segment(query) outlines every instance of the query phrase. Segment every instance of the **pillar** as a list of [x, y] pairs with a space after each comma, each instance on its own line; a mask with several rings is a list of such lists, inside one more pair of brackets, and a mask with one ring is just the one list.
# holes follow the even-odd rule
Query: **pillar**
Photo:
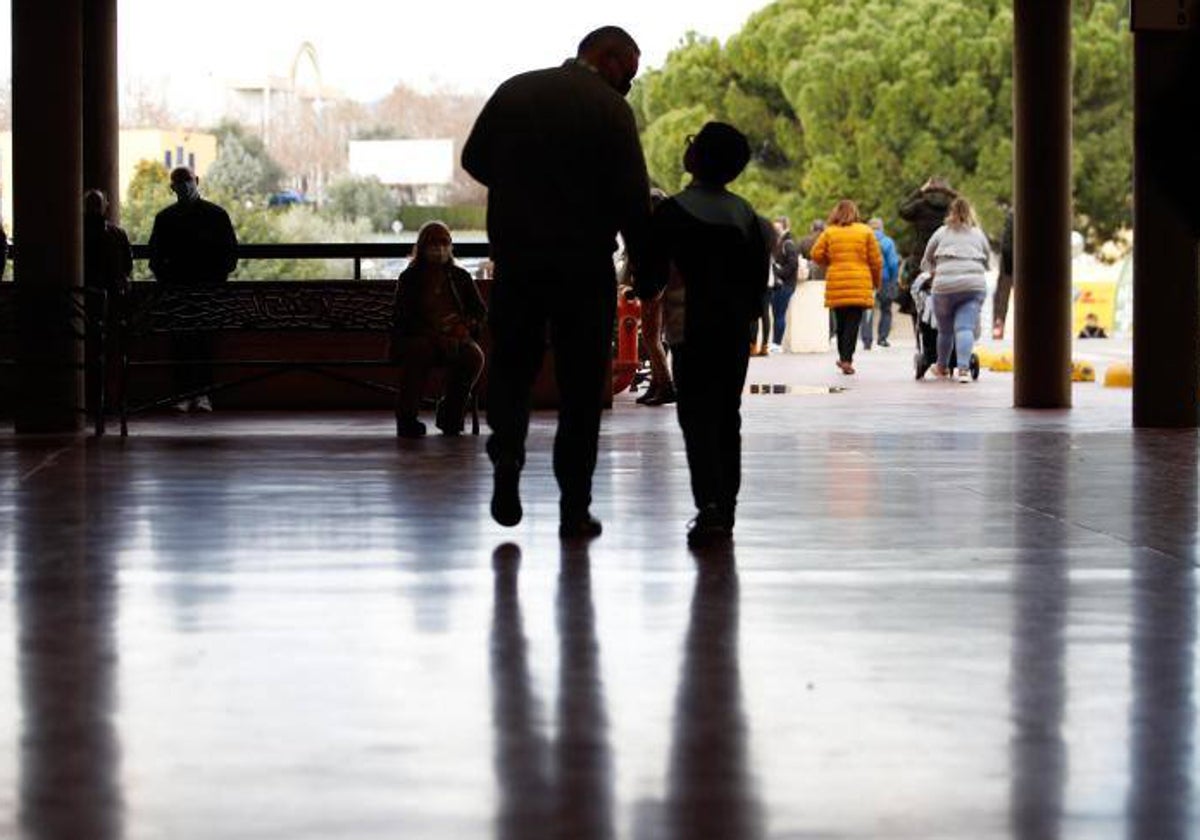
[[121, 185], [119, 181], [119, 106], [118, 93], [117, 0], [87, 0], [84, 4], [83, 35], [83, 189], [102, 189], [109, 198], [109, 219], [115, 223], [120, 219]]
[[1194, 131], [1184, 129], [1183, 114], [1195, 112], [1196, 36], [1185, 31], [1135, 30], [1134, 103], [1134, 364], [1133, 423], [1138, 427], [1187, 428], [1199, 425], [1198, 394], [1200, 387], [1200, 296], [1196, 230], [1197, 189], [1200, 185], [1196, 170], [1200, 164]]
[[1014, 0], [1014, 111], [1015, 133], [1014, 189], [1014, 303], [1016, 318], [1014, 338], [1014, 404], [1019, 408], [1067, 408], [1071, 406], [1071, 291], [1072, 167], [1071, 0]]
[[82, 378], [79, 366], [82, 349], [75, 333], [80, 325], [69, 294], [82, 281], [82, 217], [80, 204], [82, 181], [82, 0], [12, 0], [13, 77], [13, 233], [17, 251], [14, 267], [20, 326], [18, 341], [18, 390], [14, 424], [18, 433], [76, 432], [81, 426]]

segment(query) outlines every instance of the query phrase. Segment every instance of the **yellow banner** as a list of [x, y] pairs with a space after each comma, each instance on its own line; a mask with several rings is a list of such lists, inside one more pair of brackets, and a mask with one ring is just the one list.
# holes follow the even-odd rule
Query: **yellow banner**
[[1096, 316], [1099, 325], [1111, 336], [1114, 330], [1115, 312], [1116, 282], [1076, 282], [1073, 291], [1073, 334], [1078, 335], [1085, 325], [1086, 318], [1090, 313]]

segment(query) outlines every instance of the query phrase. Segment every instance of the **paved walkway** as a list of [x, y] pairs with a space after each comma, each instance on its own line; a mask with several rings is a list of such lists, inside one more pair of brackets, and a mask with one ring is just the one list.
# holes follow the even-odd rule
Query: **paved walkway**
[[796, 385], [791, 393], [745, 399], [745, 483], [733, 551], [691, 556], [682, 539], [690, 510], [687, 473], [672, 409], [638, 407], [624, 394], [606, 419], [594, 508], [607, 530], [589, 546], [560, 544], [549, 454], [553, 418], [537, 415], [523, 488], [527, 520], [508, 531], [487, 519], [490, 477], [480, 438], [394, 440], [387, 414], [164, 417], [138, 420], [128, 441], [0, 438], [0, 639], [0, 745], [0, 836], [115, 838], [583, 838], [1117, 839], [1182, 840], [1196, 837], [1197, 434], [1129, 431], [1129, 392], [1078, 384], [1074, 411], [1012, 411], [1010, 375], [986, 375], [975, 385], [912, 382], [906, 347], [865, 354], [847, 391], [829, 356], [754, 359], [752, 379]]

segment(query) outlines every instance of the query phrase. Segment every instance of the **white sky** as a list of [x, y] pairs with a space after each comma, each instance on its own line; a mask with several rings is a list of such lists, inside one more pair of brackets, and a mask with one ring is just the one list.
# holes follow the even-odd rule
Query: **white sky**
[[[435, 2], [389, 2], [385, 0], [209, 0], [180, 4], [151, 0], [119, 0], [122, 91], [133, 78], [167, 91], [169, 106], [178, 113], [201, 112], [213, 105], [206, 100], [228, 80], [259, 80], [269, 74], [286, 76], [300, 43], [310, 40], [317, 48], [325, 83], [363, 101], [380, 98], [399, 81], [423, 89], [439, 86], [486, 93], [513, 73], [558, 63], [572, 53], [582, 35], [599, 25], [616, 24], [628, 29], [643, 48], [643, 67], [659, 66], [688, 29], [725, 40], [740, 28], [752, 12], [769, 4], [767, 0], [727, 0], [703, 4], [690, 0], [608, 0], [603, 9], [569, 0], [439, 0]], [[0, 0], [0, 74], [11, 77], [11, 0]]]

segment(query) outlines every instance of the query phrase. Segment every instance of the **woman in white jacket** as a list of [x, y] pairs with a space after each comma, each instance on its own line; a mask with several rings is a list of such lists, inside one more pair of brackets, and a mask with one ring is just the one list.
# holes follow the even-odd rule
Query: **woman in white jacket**
[[981, 309], [987, 290], [986, 274], [992, 257], [988, 240], [979, 226], [973, 209], [965, 198], [957, 197], [951, 204], [944, 224], [931, 236], [920, 267], [933, 276], [933, 303], [938, 332], [936, 374], [943, 377], [950, 376], [949, 359], [952, 352], [956, 353], [958, 382], [971, 383], [969, 365]]

